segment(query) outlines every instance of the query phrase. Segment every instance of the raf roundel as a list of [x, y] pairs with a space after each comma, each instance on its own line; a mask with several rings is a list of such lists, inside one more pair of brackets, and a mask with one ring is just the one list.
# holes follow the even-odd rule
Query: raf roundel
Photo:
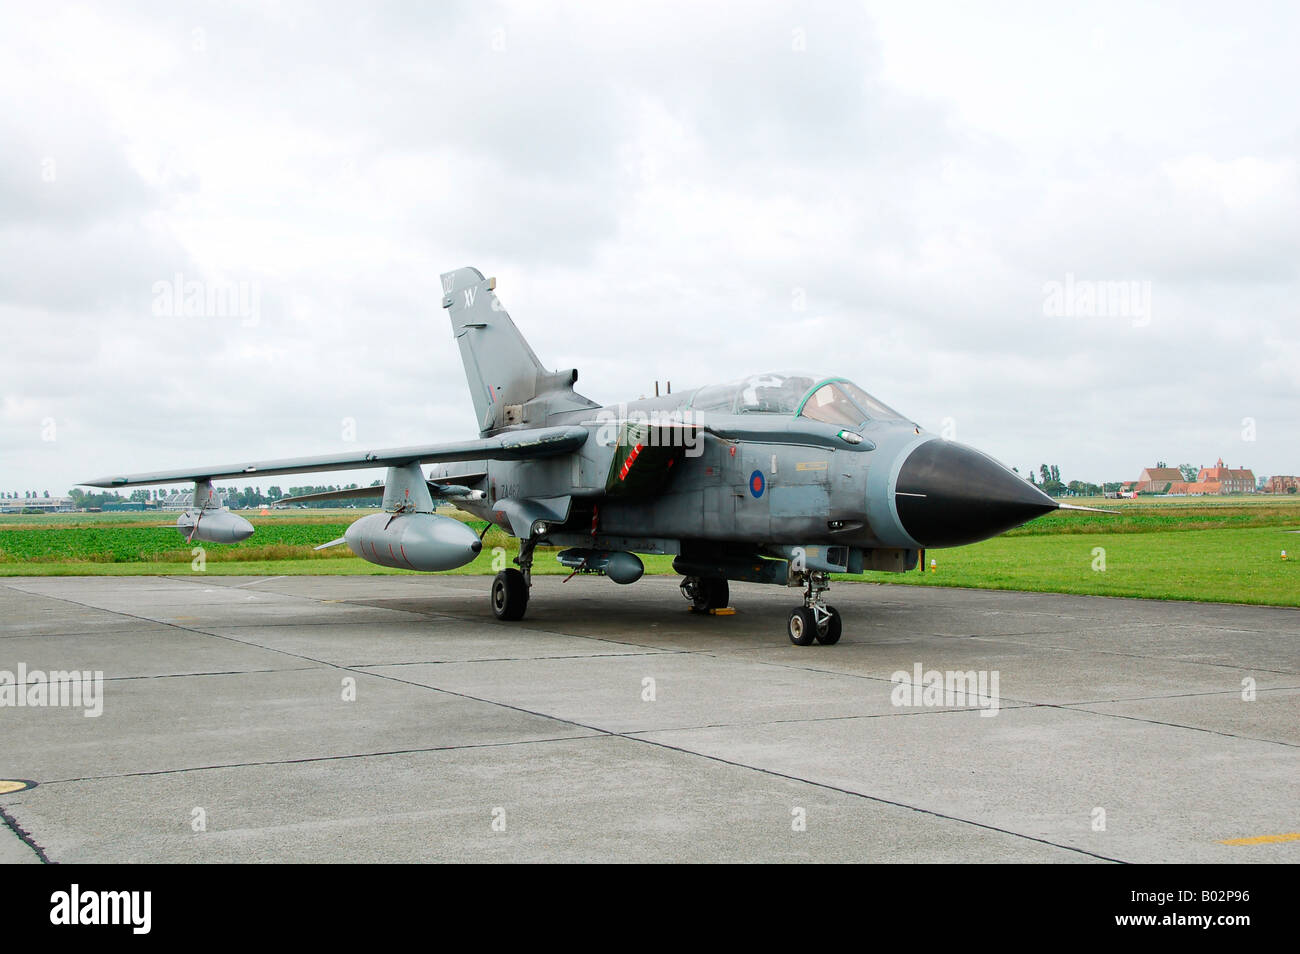
[[756, 470], [750, 475], [749, 486], [750, 492], [753, 497], [757, 499], [763, 495], [765, 487], [765, 483], [762, 471]]

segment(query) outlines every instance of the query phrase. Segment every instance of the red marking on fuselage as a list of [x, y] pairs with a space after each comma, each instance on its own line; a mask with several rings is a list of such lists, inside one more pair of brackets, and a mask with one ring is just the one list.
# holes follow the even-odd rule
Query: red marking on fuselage
[[621, 481], [625, 479], [635, 461], [643, 449], [643, 444], [637, 443], [628, 456], [621, 470], [619, 478]]

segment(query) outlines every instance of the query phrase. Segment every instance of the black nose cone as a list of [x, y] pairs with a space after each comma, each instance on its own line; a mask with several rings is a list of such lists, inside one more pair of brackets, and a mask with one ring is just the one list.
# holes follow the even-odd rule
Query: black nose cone
[[983, 454], [968, 447], [937, 439], [917, 446], [903, 462], [896, 484], [896, 507], [903, 529], [923, 547], [948, 547], [965, 545], [994, 536], [1058, 508], [1055, 501], [1015, 473]]

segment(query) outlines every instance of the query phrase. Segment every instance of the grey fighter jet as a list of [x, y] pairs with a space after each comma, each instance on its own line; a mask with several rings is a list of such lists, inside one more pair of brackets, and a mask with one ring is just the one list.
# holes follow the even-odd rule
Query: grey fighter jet
[[[765, 373], [722, 384], [604, 407], [574, 391], [578, 371], [545, 369], [497, 299], [494, 282], [472, 267], [442, 275], [443, 300], [464, 367], [480, 436], [460, 442], [101, 477], [84, 483], [98, 488], [194, 481], [194, 505], [176, 524], [188, 538], [224, 543], [245, 539], [255, 528], [216, 503], [212, 480], [384, 467], [383, 512], [357, 519], [339, 541], [363, 559], [384, 566], [436, 572], [462, 566], [481, 553], [481, 538], [464, 523], [436, 512], [438, 502], [450, 502], [518, 538], [518, 556], [492, 580], [490, 606], [497, 619], [519, 620], [528, 604], [536, 546], [559, 546], [558, 561], [577, 573], [601, 575], [628, 585], [642, 576], [641, 554], [670, 554], [690, 607], [705, 613], [729, 606], [728, 580], [801, 588], [803, 600], [788, 614], [787, 635], [797, 645], [837, 643], [843, 630], [840, 615], [825, 599], [831, 574], [876, 570], [904, 572], [924, 565], [925, 548], [955, 547], [988, 538], [1064, 506], [996, 461], [975, 450], [934, 436], [844, 377], [798, 372]], [[375, 487], [295, 498], [339, 501], [377, 495]]]

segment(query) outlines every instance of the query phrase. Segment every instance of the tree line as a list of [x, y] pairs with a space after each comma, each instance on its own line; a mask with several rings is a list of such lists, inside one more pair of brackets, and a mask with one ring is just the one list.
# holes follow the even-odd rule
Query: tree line
[[[1044, 463], [1040, 465], [1036, 479], [1035, 472], [1031, 468], [1027, 479], [1050, 496], [1100, 496], [1106, 493], [1119, 491], [1121, 482], [1097, 484], [1086, 481], [1073, 480], [1066, 483], [1061, 480], [1059, 465], [1048, 465]], [[1018, 468], [1012, 468], [1018, 473]]]
[[[192, 497], [192, 488], [185, 487], [172, 490], [138, 488], [125, 497], [117, 491], [96, 492], [73, 488], [68, 494], [76, 508], [83, 509], [111, 507], [131, 503], [150, 508], [160, 507], [169, 497], [180, 493], [187, 504]], [[265, 492], [255, 487], [218, 489], [225, 506], [231, 509], [251, 509], [274, 505], [286, 497], [359, 488], [359, 483], [340, 485], [290, 486], [287, 492], [278, 485], [269, 487]], [[376, 495], [350, 501], [360, 506], [378, 506], [382, 501], [382, 481], [375, 481], [370, 485], [376, 487]], [[337, 507], [338, 501], [317, 501], [294, 505], [312, 508]]]

